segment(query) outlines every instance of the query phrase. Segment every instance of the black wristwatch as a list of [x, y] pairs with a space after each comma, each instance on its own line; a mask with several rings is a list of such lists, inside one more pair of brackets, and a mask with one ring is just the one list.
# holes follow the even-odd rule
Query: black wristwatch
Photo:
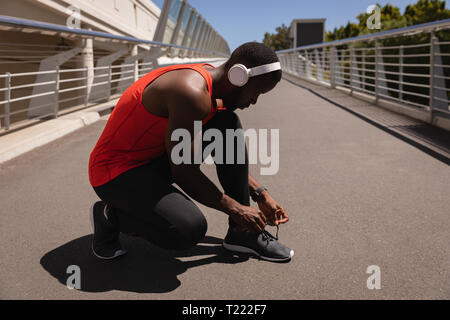
[[257, 189], [258, 190], [252, 191], [251, 190], [250, 195], [253, 201], [256, 202], [259, 198], [261, 194], [264, 190], [267, 190], [267, 188], [263, 186], [262, 186]]

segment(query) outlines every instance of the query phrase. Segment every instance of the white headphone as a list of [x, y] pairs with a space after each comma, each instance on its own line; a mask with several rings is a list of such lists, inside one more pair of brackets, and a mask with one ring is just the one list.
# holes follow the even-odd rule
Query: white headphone
[[280, 62], [272, 63], [255, 67], [248, 70], [245, 65], [241, 64], [236, 64], [231, 67], [228, 72], [228, 78], [231, 83], [235, 86], [241, 87], [245, 85], [248, 81], [250, 77], [252, 77], [272, 72], [277, 70], [281, 70], [281, 66]]

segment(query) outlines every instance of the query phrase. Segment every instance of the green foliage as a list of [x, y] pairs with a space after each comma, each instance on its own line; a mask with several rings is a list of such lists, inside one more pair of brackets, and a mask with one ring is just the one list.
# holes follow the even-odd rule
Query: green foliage
[[[331, 41], [349, 38], [369, 34], [446, 19], [450, 18], [450, 10], [446, 8], [446, 2], [441, 0], [419, 0], [414, 4], [408, 5], [402, 15], [399, 8], [388, 3], [382, 7], [378, 4], [381, 9], [381, 30], [367, 28], [367, 21], [372, 14], [362, 13], [357, 16], [358, 23], [349, 22], [345, 25], [328, 32], [326, 36], [326, 41]], [[403, 81], [416, 84], [419, 86], [404, 84], [402, 89], [406, 90], [403, 99], [424, 105], [429, 103], [427, 98], [407, 94], [408, 91], [424, 95], [429, 95], [429, 78], [421, 76], [412, 76], [412, 74], [422, 74], [427, 75], [431, 72], [428, 66], [419, 67], [413, 66], [430, 63], [429, 57], [421, 57], [416, 55], [429, 54], [429, 46], [421, 47], [412, 47], [405, 49], [404, 53], [413, 56], [403, 58], [403, 72], [411, 75], [405, 75]], [[398, 99], [399, 95], [395, 90], [399, 90], [399, 76], [394, 74], [399, 71], [399, 57], [388, 56], [398, 54], [398, 49], [389, 49], [388, 47], [397, 47], [404, 45], [430, 44], [430, 33], [419, 33], [413, 35], [393, 37], [379, 40], [379, 46], [386, 48], [381, 50], [383, 57], [384, 68], [387, 73], [385, 77], [390, 81], [387, 85], [390, 96]], [[363, 61], [373, 63], [365, 66], [365, 73], [357, 72], [362, 75], [371, 77], [375, 76], [374, 58], [375, 50], [366, 50], [364, 54], [369, 55]], [[441, 41], [450, 41], [450, 33], [448, 29], [435, 32], [435, 36]], [[361, 41], [353, 44], [353, 49], [364, 48], [373, 48], [376, 44], [372, 41], [365, 42]], [[342, 56], [343, 67], [348, 69], [350, 65], [350, 57], [348, 52]], [[442, 55], [442, 62], [445, 66], [450, 64], [450, 57]], [[441, 45], [441, 53], [449, 49], [450, 45]], [[450, 76], [450, 68], [444, 68], [444, 76]], [[358, 56], [358, 68], [362, 67], [363, 58]], [[338, 46], [338, 49], [349, 49], [348, 44]], [[365, 90], [373, 91], [373, 86], [366, 85]], [[371, 79], [365, 79], [366, 84], [375, 84]], [[450, 88], [450, 80], [446, 80], [446, 87]], [[350, 80], [348, 75], [347, 85]], [[450, 99], [450, 91], [447, 98]]]
[[271, 48], [275, 51], [279, 50], [288, 49], [291, 47], [291, 29], [284, 24], [282, 24], [282, 26], [276, 28], [276, 33], [272, 34], [267, 32], [265, 33], [263, 43]]
[[408, 26], [420, 24], [428, 22], [441, 20], [450, 18], [450, 10], [446, 9], [446, 2], [437, 0], [419, 0], [416, 4], [407, 6], [405, 11], [404, 16], [407, 20]]
[[[417, 3], [407, 6], [403, 15], [399, 8], [388, 3], [382, 7], [377, 3], [381, 10], [381, 30], [373, 29], [368, 29], [367, 24], [367, 20], [373, 14], [362, 13], [357, 16], [358, 23], [348, 21], [346, 25], [340, 27], [326, 33], [326, 41], [331, 41], [349, 38], [389, 30], [450, 18], [450, 10], [446, 8], [446, 0], [418, 0]], [[265, 32], [263, 43], [276, 51], [290, 48], [292, 46], [291, 29], [284, 24], [281, 26], [277, 27], [275, 33]], [[450, 40], [450, 33], [446, 32], [436, 35], [442, 40]], [[427, 39], [419, 39], [419, 43]]]
[[424, 23], [446, 19], [450, 18], [450, 10], [446, 8], [446, 1], [436, 0], [418, 0], [416, 4], [408, 5], [405, 10], [404, 14], [401, 14], [400, 9], [388, 3], [382, 7], [378, 4], [377, 4], [381, 9], [381, 30], [371, 30], [367, 28], [367, 20], [373, 14], [362, 13], [357, 16], [358, 23], [348, 22], [346, 26], [342, 26], [326, 33], [326, 41], [331, 41], [354, 37], [366, 34], [375, 33], [382, 31], [395, 29]]

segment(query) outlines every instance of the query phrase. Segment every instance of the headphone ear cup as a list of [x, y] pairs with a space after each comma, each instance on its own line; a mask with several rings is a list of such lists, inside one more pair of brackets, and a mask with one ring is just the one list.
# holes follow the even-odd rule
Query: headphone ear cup
[[241, 87], [245, 85], [248, 81], [248, 71], [246, 67], [244, 65], [240, 64], [235, 64], [229, 69], [228, 74], [228, 78], [231, 84], [235, 86]]

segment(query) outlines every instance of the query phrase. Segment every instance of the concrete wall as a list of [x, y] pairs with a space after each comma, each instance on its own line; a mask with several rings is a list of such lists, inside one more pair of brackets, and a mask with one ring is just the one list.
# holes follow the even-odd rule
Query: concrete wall
[[89, 28], [93, 30], [135, 37], [148, 40], [152, 40], [158, 21], [160, 14], [160, 10], [154, 3], [149, 0], [59, 0], [17, 0], [9, 1], [2, 1], [0, 8], [0, 14], [5, 15], [57, 24], [65, 25], [68, 17], [67, 10], [71, 5], [78, 6], [81, 12], [81, 20], [82, 28]]

